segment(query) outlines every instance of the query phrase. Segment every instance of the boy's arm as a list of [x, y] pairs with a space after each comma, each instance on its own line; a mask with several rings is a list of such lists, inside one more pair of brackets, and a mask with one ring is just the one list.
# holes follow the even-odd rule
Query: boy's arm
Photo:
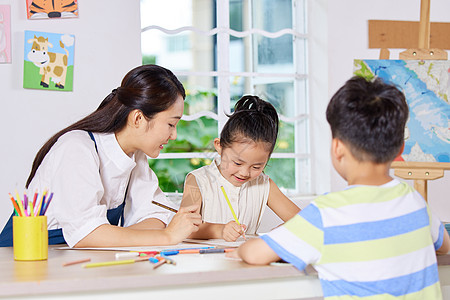
[[282, 193], [278, 187], [272, 179], [269, 179], [270, 185], [270, 189], [267, 204], [271, 210], [285, 222], [295, 216], [301, 209]]
[[252, 239], [248, 241], [243, 244], [235, 251], [230, 253], [230, 256], [238, 257], [247, 263], [259, 265], [263, 265], [280, 260], [280, 257], [268, 246], [266, 242], [259, 238], [255, 238], [257, 239]]
[[443, 242], [440, 248], [436, 250], [436, 254], [440, 255], [444, 255], [448, 253], [450, 250], [450, 239], [449, 235], [447, 231], [444, 226], [443, 241]]

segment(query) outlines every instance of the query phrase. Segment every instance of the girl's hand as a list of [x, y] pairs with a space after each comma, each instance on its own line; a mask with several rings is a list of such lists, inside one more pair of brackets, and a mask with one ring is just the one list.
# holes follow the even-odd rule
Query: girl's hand
[[233, 242], [235, 241], [243, 234], [246, 227], [245, 225], [239, 225], [234, 221], [230, 221], [230, 222], [224, 225], [222, 232], [222, 236], [225, 241]]
[[169, 244], [176, 244], [182, 241], [194, 232], [198, 231], [199, 227], [198, 226], [202, 223], [201, 214], [194, 212], [198, 209], [198, 205], [191, 205], [189, 206], [180, 208], [178, 212], [173, 218], [165, 230], [168, 235], [169, 240]]

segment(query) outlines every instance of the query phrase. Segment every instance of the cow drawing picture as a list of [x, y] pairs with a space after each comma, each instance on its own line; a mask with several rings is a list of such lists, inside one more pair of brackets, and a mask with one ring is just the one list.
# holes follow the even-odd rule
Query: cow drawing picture
[[73, 91], [73, 58], [74, 36], [67, 34], [44, 33], [40, 32], [26, 31], [25, 35], [24, 88], [43, 89], [52, 90]]

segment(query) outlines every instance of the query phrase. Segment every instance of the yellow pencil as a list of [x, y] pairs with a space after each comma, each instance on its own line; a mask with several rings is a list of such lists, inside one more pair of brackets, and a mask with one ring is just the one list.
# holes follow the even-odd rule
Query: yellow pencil
[[15, 191], [16, 195], [17, 201], [19, 208], [20, 209], [23, 216], [27, 216], [27, 215], [24, 208], [23, 204], [17, 191], [17, 190]]
[[238, 220], [238, 219], [236, 215], [229, 199], [227, 195], [223, 186], [221, 186], [221, 189], [223, 193], [229, 207], [234, 218], [236, 223], [242, 228], [243, 234], [244, 239], [246, 239], [245, 237], [245, 233], [241, 225]]
[[107, 266], [120, 265], [125, 264], [129, 264], [141, 261], [147, 261], [149, 260], [149, 256], [145, 256], [147, 257], [142, 257], [135, 259], [123, 260], [119, 260], [102, 262], [85, 264], [84, 267], [85, 268], [89, 268]]

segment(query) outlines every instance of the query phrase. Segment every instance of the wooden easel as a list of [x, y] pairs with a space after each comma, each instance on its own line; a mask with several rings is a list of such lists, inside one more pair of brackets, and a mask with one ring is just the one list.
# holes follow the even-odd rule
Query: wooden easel
[[[421, 0], [420, 17], [420, 22], [394, 21], [369, 20], [369, 48], [380, 48], [380, 59], [389, 59], [389, 48], [406, 48], [407, 50], [399, 54], [399, 59], [406, 60], [448, 60], [448, 53], [443, 49], [450, 49], [450, 23], [430, 23], [430, 0]], [[427, 201], [427, 181], [437, 179], [444, 176], [444, 170], [450, 170], [450, 163], [418, 162], [406, 162], [394, 161], [391, 166], [394, 170], [394, 174], [402, 179], [414, 180], [414, 187]]]

